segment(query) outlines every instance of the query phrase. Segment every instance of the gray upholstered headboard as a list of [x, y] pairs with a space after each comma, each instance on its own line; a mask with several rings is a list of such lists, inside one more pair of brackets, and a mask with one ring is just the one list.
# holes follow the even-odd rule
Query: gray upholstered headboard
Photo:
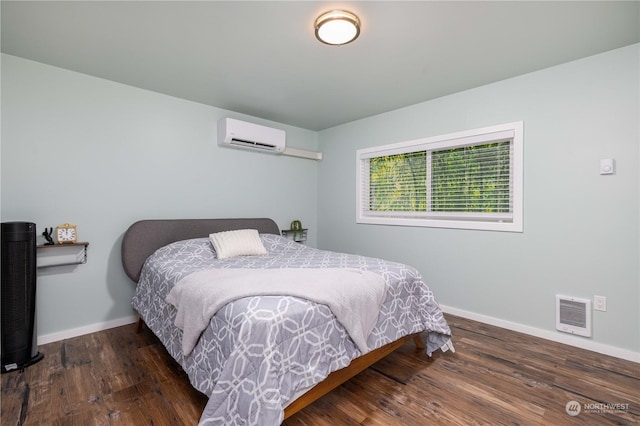
[[261, 233], [267, 233], [279, 235], [280, 231], [277, 225], [271, 218], [232, 218], [230, 219], [178, 219], [156, 220], [143, 220], [132, 224], [124, 234], [121, 251], [123, 268], [128, 277], [135, 282], [139, 280], [142, 267], [147, 258], [158, 249], [173, 242], [207, 236], [212, 233], [230, 230], [249, 229], [256, 229]]

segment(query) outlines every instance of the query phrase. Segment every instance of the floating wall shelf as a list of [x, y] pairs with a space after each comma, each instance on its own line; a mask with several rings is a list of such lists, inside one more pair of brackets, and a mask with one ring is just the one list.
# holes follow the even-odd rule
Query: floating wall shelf
[[47, 245], [37, 245], [37, 268], [39, 269], [58, 266], [63, 266], [85, 264], [87, 261], [87, 248], [89, 244], [88, 242], [78, 242], [76, 243], [71, 243]]

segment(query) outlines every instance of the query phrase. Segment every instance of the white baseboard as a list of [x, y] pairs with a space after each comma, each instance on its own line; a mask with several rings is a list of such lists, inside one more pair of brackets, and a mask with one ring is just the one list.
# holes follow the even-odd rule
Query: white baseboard
[[38, 336], [37, 341], [38, 345], [42, 345], [58, 341], [91, 333], [134, 323], [138, 320], [138, 316], [129, 316], [105, 322], [93, 324], [77, 328], [66, 330], [60, 332], [43, 335]]
[[[537, 337], [556, 342], [635, 362], [640, 364], [640, 353], [627, 350], [587, 340], [570, 335], [566, 335], [550, 331], [540, 329], [464, 310], [444, 305], [440, 305], [443, 312], [453, 315]], [[130, 316], [109, 321], [49, 334], [38, 336], [38, 345], [41, 345], [104, 330], [120, 326], [134, 323], [138, 320], [138, 316]]]
[[440, 305], [442, 312], [495, 326], [522, 333], [552, 341], [584, 349], [638, 363], [640, 363], [640, 353], [587, 340], [583, 338], [574, 336], [567, 334], [540, 329], [488, 316], [443, 305]]

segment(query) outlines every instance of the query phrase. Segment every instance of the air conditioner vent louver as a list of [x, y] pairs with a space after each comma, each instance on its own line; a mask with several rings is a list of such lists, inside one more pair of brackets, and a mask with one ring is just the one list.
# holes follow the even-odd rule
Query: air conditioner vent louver
[[233, 145], [250, 148], [258, 149], [262, 149], [272, 151], [277, 149], [276, 145], [264, 143], [246, 140], [242, 139], [232, 138], [230, 144]]
[[283, 152], [286, 145], [286, 134], [284, 130], [277, 129], [246, 122], [230, 118], [222, 118], [218, 123], [218, 145], [241, 149], [246, 149], [279, 154]]
[[583, 336], [591, 337], [591, 301], [587, 299], [580, 299], [571, 297], [556, 295], [556, 328], [560, 331]]

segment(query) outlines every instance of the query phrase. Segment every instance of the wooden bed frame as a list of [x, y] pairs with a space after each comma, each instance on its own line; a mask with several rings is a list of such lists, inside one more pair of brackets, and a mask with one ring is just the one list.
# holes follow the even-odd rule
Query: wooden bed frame
[[[173, 242], [189, 239], [205, 237], [212, 233], [230, 230], [249, 229], [257, 229], [260, 233], [281, 234], [277, 225], [272, 219], [264, 218], [234, 218], [232, 219], [187, 219], [145, 220], [139, 221], [130, 226], [124, 235], [122, 243], [122, 262], [125, 272], [130, 279], [137, 283], [144, 263], [148, 257], [158, 249]], [[288, 405], [283, 412], [285, 419], [302, 409], [383, 358], [401, 346], [410, 339], [413, 339], [418, 349], [424, 349], [424, 344], [418, 334], [406, 336], [363, 355], [353, 360], [349, 366], [331, 373], [327, 378]], [[138, 333], [142, 330], [143, 322], [141, 317], [138, 322]]]

